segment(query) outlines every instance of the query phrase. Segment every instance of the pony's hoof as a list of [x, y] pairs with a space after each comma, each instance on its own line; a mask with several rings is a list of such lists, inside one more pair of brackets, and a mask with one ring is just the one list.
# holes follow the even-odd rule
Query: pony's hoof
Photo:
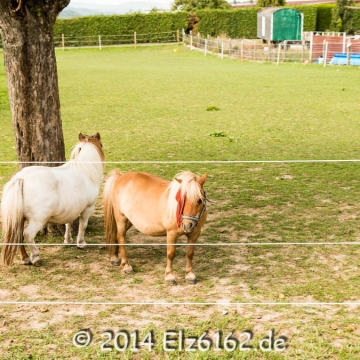
[[186, 283], [190, 284], [195, 285], [197, 281], [196, 282], [196, 277], [194, 273], [191, 272], [187, 274], [185, 278]]
[[111, 264], [114, 266], [120, 266], [120, 260], [116, 261], [111, 261]]
[[174, 275], [171, 273], [170, 273], [165, 276], [165, 281], [167, 285], [172, 286], [177, 285], [176, 279]]
[[186, 279], [186, 283], [191, 285], [195, 285], [197, 282], [197, 280], [195, 279]]
[[86, 246], [87, 245], [77, 245], [77, 248], [80, 250], [85, 250]]
[[133, 269], [129, 264], [128, 266], [124, 266], [123, 270], [125, 274], [132, 274], [134, 273]]
[[33, 264], [35, 267], [39, 267], [43, 265], [42, 264], [40, 260], [38, 260], [33, 263]]
[[174, 286], [178, 284], [177, 283], [175, 279], [170, 279], [172, 280], [166, 280], [166, 285], [170, 286]]
[[21, 261], [22, 264], [25, 265], [29, 266], [32, 265], [31, 261], [29, 257], [26, 258], [22, 260]]

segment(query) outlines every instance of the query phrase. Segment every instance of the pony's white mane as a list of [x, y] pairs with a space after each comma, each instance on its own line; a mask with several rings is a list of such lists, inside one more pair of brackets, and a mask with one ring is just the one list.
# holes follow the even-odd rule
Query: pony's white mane
[[90, 142], [80, 142], [75, 145], [71, 153], [69, 163], [68, 161], [68, 166], [76, 167], [80, 171], [85, 174], [86, 174], [93, 183], [100, 185], [102, 180], [105, 165], [98, 150], [96, 145], [95, 145]]
[[[189, 171], [185, 171], [175, 175], [174, 179], [168, 186], [165, 193], [169, 191], [168, 202], [168, 212], [175, 217], [176, 215], [177, 203], [175, 199], [178, 191], [181, 190], [181, 197], [184, 197], [186, 194], [186, 199], [191, 202], [196, 202], [199, 198], [204, 200], [204, 195], [198, 182], [200, 177], [196, 175]], [[182, 180], [180, 184], [176, 179]]]

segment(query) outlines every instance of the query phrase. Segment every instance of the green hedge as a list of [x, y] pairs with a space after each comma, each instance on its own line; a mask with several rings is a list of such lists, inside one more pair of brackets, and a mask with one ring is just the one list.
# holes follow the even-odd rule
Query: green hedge
[[188, 14], [184, 12], [177, 12], [175, 13], [134, 14], [124, 15], [102, 16], [90, 16], [67, 19], [57, 19], [54, 28], [54, 36], [57, 37], [63, 34], [67, 37], [78, 36], [115, 35], [131, 34], [135, 31], [140, 34], [168, 32], [177, 30], [186, 29], [188, 25]]
[[231, 38], [240, 38], [244, 37], [249, 38], [257, 38], [257, 12], [262, 8], [254, 7], [248, 8], [234, 10], [201, 10], [196, 12], [196, 14], [199, 19], [198, 30], [201, 34], [213, 36], [225, 35]]
[[360, 8], [358, 9], [351, 9], [352, 13], [353, 11], [352, 28], [355, 33], [360, 33]]
[[[131, 34], [135, 31], [139, 34], [150, 34], [174, 31], [184, 29], [191, 29], [191, 22], [195, 19], [198, 21], [194, 28], [194, 32], [199, 32], [204, 35], [216, 36], [225, 35], [231, 38], [257, 38], [257, 12], [262, 9], [258, 7], [250, 7], [232, 10], [198, 10], [195, 17], [185, 12], [167, 13], [135, 14], [107, 16], [91, 16], [68, 19], [58, 19], [54, 27], [54, 37], [60, 37], [63, 33], [65, 37], [80, 36], [117, 35]], [[304, 13], [304, 31], [325, 31], [331, 29], [331, 23], [334, 4], [327, 4], [323, 5], [304, 5], [290, 6]], [[360, 10], [354, 9], [353, 26], [354, 31], [360, 31]]]
[[317, 8], [311, 5], [297, 5], [295, 6], [287, 6], [293, 8], [303, 13], [304, 15], [304, 25], [303, 30], [306, 31], [315, 31], [316, 29], [317, 15]]
[[[235, 10], [205, 10], [197, 11], [196, 14], [199, 19], [198, 30], [201, 34], [213, 36], [226, 35], [231, 38], [257, 38], [257, 13], [262, 9], [258, 7], [252, 7]], [[317, 11], [315, 7], [307, 5], [300, 5], [291, 7], [304, 13], [304, 31], [316, 31]]]
[[319, 5], [314, 5], [314, 6], [317, 10], [317, 14], [316, 31], [324, 32], [325, 31], [329, 31], [331, 30], [331, 26], [333, 14], [335, 6], [335, 4], [323, 4]]

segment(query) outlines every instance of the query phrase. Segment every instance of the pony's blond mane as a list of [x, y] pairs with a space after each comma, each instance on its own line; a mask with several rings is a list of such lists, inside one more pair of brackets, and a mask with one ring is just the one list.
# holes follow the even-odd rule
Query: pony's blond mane
[[[165, 193], [169, 192], [168, 201], [168, 213], [175, 217], [176, 216], [177, 202], [175, 199], [178, 191], [181, 190], [181, 197], [184, 197], [186, 194], [186, 199], [191, 202], [197, 201], [200, 197], [204, 202], [204, 194], [201, 190], [201, 186], [199, 185], [199, 181], [200, 177], [196, 175], [189, 171], [185, 171], [175, 175], [173, 180], [168, 186]], [[182, 180], [180, 184], [176, 179]]]
[[81, 141], [75, 145], [71, 153], [69, 162], [67, 164], [71, 166], [75, 167], [81, 171], [81, 172], [86, 174], [93, 183], [100, 185], [102, 180], [103, 174], [105, 167], [104, 161], [105, 157], [104, 153], [102, 149], [98, 144], [98, 143], [90, 139], [87, 141]]

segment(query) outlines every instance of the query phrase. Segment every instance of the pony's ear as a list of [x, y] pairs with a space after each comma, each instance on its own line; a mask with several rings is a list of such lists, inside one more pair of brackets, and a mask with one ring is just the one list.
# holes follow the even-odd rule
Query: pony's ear
[[182, 180], [177, 178], [175, 178], [176, 181], [181, 184], [182, 182]]
[[99, 142], [101, 138], [99, 133], [98, 132], [94, 135], [92, 136], [97, 139]]
[[198, 181], [201, 186], [203, 186], [204, 182], [205, 183], [207, 175], [205, 174], [198, 180], [200, 181]]
[[78, 136], [79, 140], [81, 141], [85, 139], [85, 136], [80, 132]]

